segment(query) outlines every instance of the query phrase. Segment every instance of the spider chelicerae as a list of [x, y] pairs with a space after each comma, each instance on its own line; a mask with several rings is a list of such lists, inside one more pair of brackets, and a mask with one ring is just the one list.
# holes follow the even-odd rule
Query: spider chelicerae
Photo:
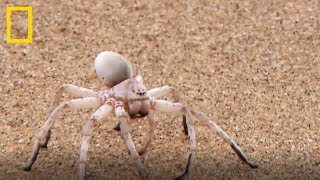
[[[48, 113], [44, 124], [35, 138], [31, 153], [27, 163], [23, 170], [30, 171], [32, 166], [36, 159], [39, 152], [40, 148], [46, 148], [51, 135], [51, 129], [55, 120], [62, 110], [66, 108], [75, 109], [80, 109], [93, 108], [97, 109], [90, 119], [87, 120], [83, 128], [83, 137], [81, 143], [79, 167], [79, 179], [85, 179], [85, 167], [87, 160], [87, 151], [88, 151], [92, 128], [94, 124], [100, 123], [108, 117], [114, 111], [118, 120], [118, 124], [115, 130], [120, 131], [123, 137], [134, 162], [142, 179], [149, 179], [140, 157], [146, 152], [154, 136], [155, 125], [153, 115], [154, 110], [167, 113], [179, 113], [183, 115], [183, 125], [185, 134], [189, 137], [189, 155], [187, 164], [183, 173], [175, 179], [183, 179], [189, 176], [195, 161], [196, 143], [196, 139], [194, 117], [202, 122], [214, 132], [218, 134], [224, 141], [228, 143], [240, 158], [243, 161], [252, 168], [257, 168], [256, 164], [250, 162], [232, 138], [228, 135], [216, 124], [209, 119], [205, 113], [196, 110], [185, 104], [179, 102], [179, 98], [175, 88], [169, 86], [165, 86], [147, 90], [143, 84], [142, 77], [138, 75], [134, 76], [132, 70], [130, 63], [122, 56], [117, 53], [108, 51], [103, 51], [97, 55], [94, 65], [95, 71], [99, 79], [110, 89], [99, 92], [69, 84], [63, 85], [57, 92], [53, 103]], [[149, 128], [146, 139], [140, 150], [137, 150], [130, 134], [130, 120], [137, 118], [143, 118], [144, 116], [148, 120]], [[80, 98], [77, 98], [60, 103], [64, 91]], [[170, 94], [174, 97], [175, 102], [157, 99]]]

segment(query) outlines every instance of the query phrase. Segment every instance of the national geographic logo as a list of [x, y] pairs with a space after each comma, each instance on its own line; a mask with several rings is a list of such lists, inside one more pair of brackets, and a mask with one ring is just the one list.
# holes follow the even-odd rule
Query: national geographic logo
[[[32, 7], [28, 6], [8, 6], [6, 9], [6, 25], [7, 29], [6, 34], [6, 41], [7, 43], [22, 44], [28, 44], [32, 43]], [[11, 30], [12, 30], [11, 22], [11, 18], [12, 12], [23, 12], [23, 11], [27, 12], [27, 37], [25, 38], [12, 38]]]

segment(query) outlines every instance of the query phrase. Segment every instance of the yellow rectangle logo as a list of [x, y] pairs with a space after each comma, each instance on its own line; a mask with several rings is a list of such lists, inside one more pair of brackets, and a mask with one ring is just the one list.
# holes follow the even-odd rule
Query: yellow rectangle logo
[[[6, 8], [6, 24], [7, 28], [6, 35], [6, 39], [7, 43], [24, 44], [32, 43], [32, 7], [28, 6], [10, 6]], [[27, 29], [27, 38], [25, 39], [12, 39], [11, 36], [11, 12], [13, 12], [14, 11], [27, 11], [28, 16], [27, 21], [28, 28]]]

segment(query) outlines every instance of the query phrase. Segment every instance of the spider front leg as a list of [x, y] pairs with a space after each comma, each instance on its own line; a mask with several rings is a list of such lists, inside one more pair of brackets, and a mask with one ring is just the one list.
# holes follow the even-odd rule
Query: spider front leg
[[[176, 103], [180, 101], [180, 99], [179, 95], [177, 91], [174, 87], [170, 86], [161, 86], [163, 87], [158, 87], [150, 90], [146, 93], [151, 97], [158, 98], [160, 98], [167, 95], [171, 94]], [[188, 135], [188, 129], [186, 121], [186, 117], [183, 113], [183, 122], [182, 120], [183, 132], [186, 134], [184, 135]]]
[[[233, 139], [231, 139], [229, 135], [223, 131], [220, 127], [210, 120], [204, 113], [192, 110], [192, 109], [187, 107], [180, 103], [173, 103], [168, 101], [162, 100], [154, 100], [151, 104], [151, 109], [156, 110], [164, 112], [181, 112], [186, 114], [186, 118], [189, 132], [190, 134], [192, 130], [189, 128], [189, 124], [188, 124], [190, 115], [188, 115], [189, 112], [193, 115], [198, 119], [206, 124], [212, 131], [216, 133], [228, 143], [240, 158], [241, 160], [247, 164], [252, 168], [256, 168], [259, 167], [250, 161], [248, 159], [238, 146]], [[186, 172], [190, 171], [191, 166], [193, 162], [189, 154], [189, 158], [187, 167], [185, 173], [177, 178], [184, 177]], [[191, 150], [191, 140], [193, 136], [195, 139], [195, 135], [193, 135], [189, 134], [189, 136], [190, 148]]]
[[169, 86], [164, 86], [155, 88], [152, 89], [147, 91], [147, 95], [151, 97], [158, 98], [160, 98], [167, 95], [171, 94], [173, 98], [176, 102], [180, 100], [177, 90], [173, 87]]
[[184, 119], [186, 123], [187, 133], [188, 131], [189, 145], [189, 151], [188, 162], [186, 166], [185, 170], [182, 174], [175, 178], [176, 179], [183, 179], [189, 176], [190, 176], [192, 168], [195, 162], [196, 141], [196, 137], [194, 125], [194, 121], [192, 117], [192, 115], [189, 108], [180, 103], [173, 103], [168, 101], [162, 100], [154, 100], [151, 104], [151, 108], [157, 111], [165, 112], [170, 113], [179, 112], [183, 114], [184, 115]]
[[129, 119], [130, 121], [129, 117], [125, 111], [123, 107], [123, 103], [119, 101], [117, 101], [115, 105], [115, 112], [116, 116], [119, 120], [120, 125], [121, 133], [124, 139], [129, 151], [131, 156], [133, 159], [141, 177], [141, 178], [145, 180], [148, 179], [147, 174], [143, 165], [141, 161], [138, 153], [135, 146], [131, 136], [130, 134]]
[[[156, 98], [160, 98], [171, 94], [173, 98], [177, 103], [180, 99], [177, 91], [174, 87], [168, 86], [161, 86], [163, 87], [158, 87], [147, 91], [147, 95], [150, 97]], [[147, 150], [147, 149], [151, 143], [152, 140], [154, 136], [155, 125], [154, 124], [153, 115], [150, 111], [148, 115], [149, 130], [148, 135], [144, 144], [140, 150], [139, 153], [139, 155], [143, 155]], [[188, 133], [188, 130], [186, 122], [186, 118], [184, 114], [183, 117], [183, 122], [184, 132], [187, 136]]]
[[100, 122], [104, 119], [109, 115], [113, 108], [113, 101], [114, 100], [110, 99], [108, 101], [95, 112], [89, 120], [87, 120], [83, 128], [83, 138], [81, 144], [80, 154], [79, 169], [79, 176], [80, 180], [86, 179], [85, 178], [85, 167], [87, 159], [87, 152], [89, 147], [89, 143], [91, 138], [91, 130], [93, 126], [96, 122]]
[[152, 111], [151, 113], [150, 111], [147, 117], [149, 126], [149, 130], [145, 141], [144, 142], [144, 143], [141, 149], [140, 149], [138, 154], [141, 156], [142, 155], [146, 153], [147, 149], [151, 143], [152, 139], [153, 141], [154, 135], [155, 125], [153, 115]]
[[45, 123], [41, 128], [34, 141], [34, 145], [33, 145], [31, 153], [27, 163], [24, 167], [25, 172], [26, 171], [30, 171], [32, 166], [36, 159], [39, 152], [40, 148], [44, 146], [44, 143], [47, 143], [48, 139], [48, 134], [50, 134], [50, 130], [54, 123], [54, 121], [60, 113], [61, 110], [67, 107], [71, 109], [80, 109], [97, 108], [102, 105], [100, 99], [93, 97], [89, 97], [87, 98], [82, 98], [70, 100], [62, 103], [53, 110], [47, 118]]
[[[154, 120], [152, 112], [149, 112], [148, 116], [147, 117], [149, 126], [149, 130], [147, 136], [144, 141], [144, 143], [138, 153], [141, 156], [145, 154], [147, 150], [147, 149], [151, 143], [151, 141], [152, 141], [154, 137], [154, 133], [155, 127]], [[118, 131], [120, 131], [121, 127], [120, 129], [120, 123], [119, 121], [117, 125], [114, 129]]]
[[252, 168], [257, 168], [258, 166], [249, 160], [245, 155], [240, 148], [233, 139], [216, 124], [213, 122], [202, 112], [192, 110], [192, 114], [198, 119], [206, 124], [212, 131], [216, 133], [226, 142], [227, 142], [236, 153], [242, 161], [249, 165]]
[[[47, 120], [48, 118], [52, 112], [54, 110], [57, 108], [61, 100], [62, 96], [63, 93], [65, 92], [69, 93], [74, 96], [79, 97], [98, 97], [98, 93], [92, 90], [85, 88], [80, 87], [70, 84], [63, 84], [56, 93], [54, 100], [48, 113], [46, 117]], [[41, 148], [47, 148], [48, 142], [51, 136], [51, 129], [50, 129], [41, 143]]]
[[59, 104], [62, 97], [62, 94], [65, 92], [69, 93], [74, 96], [79, 97], [98, 97], [98, 93], [92, 90], [85, 88], [80, 87], [70, 84], [63, 84], [56, 93], [54, 100], [50, 109], [47, 115], [47, 119], [51, 113]]
[[188, 132], [189, 142], [189, 153], [188, 162], [186, 166], [185, 171], [179, 176], [174, 179], [178, 180], [183, 179], [191, 174], [192, 167], [195, 162], [196, 141], [196, 136], [195, 132], [194, 121], [192, 117], [189, 109], [184, 109], [184, 116]]

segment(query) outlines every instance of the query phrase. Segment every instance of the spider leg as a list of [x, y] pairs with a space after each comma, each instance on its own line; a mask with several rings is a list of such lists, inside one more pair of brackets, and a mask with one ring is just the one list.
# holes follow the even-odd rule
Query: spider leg
[[70, 84], [63, 84], [56, 93], [55, 98], [49, 111], [47, 115], [47, 117], [49, 117], [51, 113], [59, 104], [62, 97], [62, 93], [65, 92], [67, 92], [73, 95], [73, 96], [80, 97], [98, 97], [98, 93], [92, 90], [85, 88], [80, 87]]
[[27, 163], [24, 167], [25, 172], [26, 171], [30, 171], [32, 166], [36, 159], [40, 149], [40, 147], [45, 147], [49, 137], [51, 133], [50, 130], [53, 125], [54, 121], [60, 113], [61, 110], [66, 108], [67, 107], [71, 108], [72, 109], [80, 109], [97, 108], [102, 105], [100, 99], [93, 97], [89, 97], [87, 98], [82, 98], [66, 101], [62, 103], [53, 110], [47, 118], [45, 123], [44, 124], [41, 128], [34, 141], [34, 145], [33, 145], [31, 153]]
[[212, 121], [202, 112], [196, 111], [192, 111], [192, 113], [195, 117], [201, 121], [203, 121], [212, 131], [216, 133], [226, 142], [227, 142], [236, 153], [242, 161], [249, 165], [252, 168], [257, 168], [258, 166], [249, 160], [245, 155], [240, 148], [233, 139], [216, 124]]
[[151, 143], [151, 141], [152, 141], [154, 137], [154, 133], [155, 127], [154, 120], [152, 112], [149, 112], [147, 119], [148, 118], [149, 129], [150, 128], [147, 135], [146, 140], [145, 140], [143, 145], [138, 154], [141, 155], [145, 154], [147, 150], [147, 149]]
[[48, 144], [49, 140], [51, 137], [51, 130], [50, 128], [46, 136], [45, 137], [43, 142], [40, 142], [40, 147], [43, 148], [48, 148]]
[[180, 99], [176, 89], [174, 87], [168, 86], [164, 86], [155, 88], [152, 89], [147, 91], [147, 95], [151, 97], [158, 98], [160, 98], [169, 94], [173, 94], [172, 95], [175, 101], [179, 101], [179, 99]]
[[[147, 118], [148, 118], [149, 129], [150, 128], [147, 135], [146, 139], [143, 144], [141, 149], [140, 149], [138, 154], [141, 156], [142, 155], [146, 153], [147, 149], [151, 143], [151, 142], [154, 137], [154, 132], [155, 128], [153, 116], [151, 112], [150, 111]], [[114, 130], [119, 131], [121, 130], [120, 126], [120, 122], [118, 122], [117, 126], [113, 128]], [[129, 153], [130, 155], [130, 152]]]
[[91, 138], [91, 130], [93, 126], [96, 122], [100, 122], [104, 119], [109, 115], [113, 108], [113, 101], [109, 99], [108, 101], [95, 112], [89, 120], [87, 120], [83, 128], [83, 138], [81, 144], [80, 154], [79, 169], [79, 177], [81, 180], [85, 179], [85, 167], [87, 159], [87, 152], [89, 147], [89, 143]]
[[[178, 93], [176, 89], [174, 87], [168, 86], [161, 86], [163, 87], [158, 87], [150, 90], [146, 93], [151, 97], [158, 98], [160, 98], [169, 94], [172, 94], [173, 98], [174, 98], [175, 102], [179, 102], [180, 98]], [[186, 121], [186, 117], [187, 116], [183, 115], [183, 122], [182, 120], [183, 131], [185, 135], [188, 135], [188, 130]]]
[[170, 113], [178, 112], [183, 114], [185, 118], [183, 119], [185, 120], [188, 131], [189, 145], [189, 153], [188, 162], [186, 166], [185, 170], [182, 174], [175, 178], [176, 179], [183, 179], [189, 176], [190, 176], [192, 168], [195, 162], [196, 141], [196, 137], [194, 125], [194, 121], [191, 114], [190, 109], [181, 103], [173, 103], [168, 101], [162, 100], [153, 100], [155, 101], [151, 102], [151, 107], [153, 110]]
[[115, 105], [115, 112], [116, 116], [119, 120], [120, 124], [121, 133], [124, 139], [130, 153], [130, 154], [134, 161], [136, 165], [139, 172], [139, 174], [141, 177], [141, 178], [145, 180], [148, 179], [147, 174], [143, 165], [141, 162], [140, 158], [133, 141], [131, 135], [130, 136], [129, 118], [123, 107], [123, 106], [122, 102], [118, 101], [117, 101]]
[[[54, 110], [57, 108], [61, 100], [62, 96], [63, 93], [66, 92], [72, 94], [73, 96], [80, 97], [98, 97], [98, 93], [92, 90], [85, 88], [80, 87], [70, 84], [63, 84], [56, 93], [54, 100], [48, 113], [47, 114], [46, 119], [48, 119], [48, 118], [52, 112]], [[43, 142], [40, 143], [42, 144], [41, 147], [43, 148], [47, 148], [48, 142], [51, 136], [51, 130], [49, 130], [45, 137]]]
[[[258, 166], [250, 161], [248, 159], [238, 146], [233, 139], [231, 139], [229, 135], [228, 135], [217, 125], [208, 118], [204, 113], [196, 111], [180, 103], [173, 103], [168, 101], [162, 100], [155, 100], [151, 102], [151, 108], [154, 110], [162, 111], [163, 112], [180, 112], [185, 114], [186, 116], [186, 122], [188, 127], [189, 137], [189, 142], [191, 142], [191, 138], [196, 135], [191, 135], [191, 131], [192, 131], [189, 127], [188, 118], [188, 114], [189, 112], [202, 122], [206, 123], [209, 128], [214, 132], [215, 132], [227, 142], [232, 148], [240, 158], [241, 160], [247, 164], [252, 168], [257, 168]], [[192, 156], [189, 155], [188, 164], [185, 172], [186, 172], [190, 171], [190, 167], [192, 167], [193, 159], [192, 161]], [[178, 177], [178, 178], [182, 177], [182, 179], [184, 175], [183, 175]]]
[[196, 136], [195, 132], [194, 121], [189, 110], [186, 111], [187, 116], [186, 114], [184, 121], [185, 120], [188, 131], [189, 143], [189, 153], [188, 162], [186, 166], [185, 171], [179, 176], [174, 179], [179, 180], [180, 180], [185, 178], [189, 176], [192, 169], [192, 165], [194, 164], [195, 160], [196, 142]]

